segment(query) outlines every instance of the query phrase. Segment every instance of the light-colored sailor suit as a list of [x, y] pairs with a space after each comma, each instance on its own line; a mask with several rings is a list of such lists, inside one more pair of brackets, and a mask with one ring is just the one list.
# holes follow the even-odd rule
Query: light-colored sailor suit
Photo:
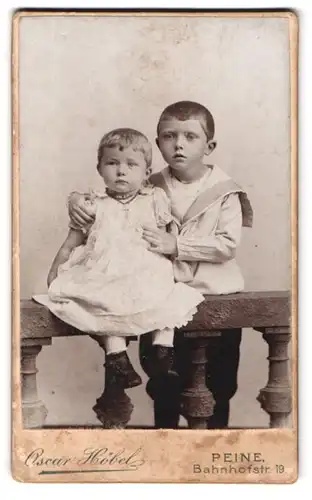
[[[209, 166], [206, 175], [196, 183], [184, 184], [171, 175], [169, 167], [151, 177], [151, 183], [163, 188], [171, 200], [174, 222], [171, 226], [171, 230], [177, 237], [177, 254], [173, 259], [175, 279], [183, 282], [195, 288], [204, 294], [227, 294], [242, 291], [244, 287], [244, 280], [240, 269], [235, 259], [236, 250], [240, 242], [242, 227], [252, 227], [253, 212], [246, 193], [224, 172], [217, 166]], [[188, 200], [188, 190], [192, 191]]]

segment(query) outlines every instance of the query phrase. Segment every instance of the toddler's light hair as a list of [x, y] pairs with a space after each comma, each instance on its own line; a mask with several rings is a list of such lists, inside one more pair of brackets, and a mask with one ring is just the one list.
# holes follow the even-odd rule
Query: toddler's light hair
[[98, 162], [97, 166], [98, 170], [103, 154], [105, 148], [110, 148], [117, 147], [121, 150], [131, 147], [136, 151], [140, 151], [143, 155], [145, 160], [148, 174], [151, 173], [152, 155], [152, 148], [151, 144], [145, 135], [138, 131], [134, 129], [128, 128], [119, 128], [111, 131], [104, 135], [101, 140], [98, 149]]
[[180, 101], [170, 105], [165, 108], [160, 117], [158, 122], [157, 129], [157, 135], [159, 135], [159, 129], [161, 121], [169, 120], [173, 118], [183, 121], [191, 119], [197, 119], [199, 120], [208, 140], [213, 139], [215, 132], [215, 126], [213, 117], [210, 111], [204, 106], [196, 102], [188, 101]]

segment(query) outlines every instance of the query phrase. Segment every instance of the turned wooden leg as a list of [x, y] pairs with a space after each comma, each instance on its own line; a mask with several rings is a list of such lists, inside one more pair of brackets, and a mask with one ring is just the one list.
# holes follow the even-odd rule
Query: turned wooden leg
[[267, 385], [261, 390], [257, 399], [260, 403], [262, 408], [270, 415], [270, 428], [276, 428], [287, 427], [287, 420], [291, 410], [291, 388], [289, 378], [289, 368], [288, 345], [290, 338], [290, 331], [289, 327], [269, 328], [261, 329], [264, 340], [268, 343], [269, 349], [269, 373]]
[[39, 428], [43, 426], [48, 412], [43, 402], [39, 399], [37, 389], [37, 375], [36, 360], [37, 356], [41, 350], [43, 345], [51, 345], [51, 338], [45, 339], [23, 339], [21, 347], [21, 382], [22, 404], [22, 412], [23, 424], [25, 428]]
[[[104, 364], [105, 373], [104, 390], [101, 396], [97, 399], [93, 409], [98, 419], [106, 429], [117, 428], [125, 428], [130, 420], [134, 408], [131, 401], [124, 388], [119, 383], [111, 369]], [[104, 351], [104, 346], [99, 337], [89, 335], [101, 346]]]
[[209, 340], [207, 337], [222, 335], [220, 331], [210, 331], [208, 332], [187, 332], [184, 334], [186, 339], [188, 339], [188, 345], [190, 352], [190, 365], [188, 368], [188, 375], [186, 384], [181, 395], [181, 414], [187, 419], [189, 427], [195, 429], [203, 429], [207, 428], [207, 420], [213, 413], [215, 401], [211, 392], [207, 387], [206, 382], [207, 357], [206, 352]]

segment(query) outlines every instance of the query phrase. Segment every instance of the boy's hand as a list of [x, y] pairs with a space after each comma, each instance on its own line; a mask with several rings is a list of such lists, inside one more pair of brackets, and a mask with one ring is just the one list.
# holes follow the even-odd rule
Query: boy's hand
[[177, 242], [176, 237], [170, 234], [159, 229], [155, 229], [143, 226], [143, 237], [150, 245], [149, 250], [156, 253], [164, 254], [168, 255], [172, 255], [177, 253]]
[[94, 208], [91, 204], [86, 203], [86, 201], [90, 201], [90, 196], [78, 193], [73, 193], [69, 196], [68, 203], [68, 208], [69, 216], [73, 223], [80, 228], [84, 228], [85, 226], [93, 223], [95, 219], [95, 215]]

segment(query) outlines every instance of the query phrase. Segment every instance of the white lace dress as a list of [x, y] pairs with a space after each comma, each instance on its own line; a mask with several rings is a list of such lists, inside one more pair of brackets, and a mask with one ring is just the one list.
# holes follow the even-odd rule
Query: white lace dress
[[205, 299], [198, 291], [182, 283], [175, 283], [171, 261], [167, 257], [148, 251], [148, 244], [142, 239], [142, 226], [165, 227], [171, 220], [170, 203], [164, 191], [160, 187], [143, 188], [133, 201], [125, 205], [105, 194], [96, 196], [96, 220], [89, 230], [85, 244], [78, 247], [73, 251], [68, 261], [59, 267], [57, 278], [52, 282], [47, 295], [34, 295], [34, 300], [48, 307], [55, 316], [82, 331], [94, 334], [114, 334], [120, 336], [139, 335], [157, 329], [180, 327], [188, 323], [196, 311], [196, 306]]

